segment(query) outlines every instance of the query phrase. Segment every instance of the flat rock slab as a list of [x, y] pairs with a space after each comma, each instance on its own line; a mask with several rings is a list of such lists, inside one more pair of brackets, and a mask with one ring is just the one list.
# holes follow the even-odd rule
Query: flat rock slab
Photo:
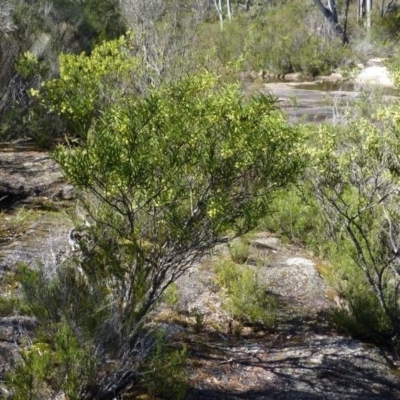
[[[267, 335], [258, 339], [248, 339], [233, 343], [205, 341], [202, 350], [194, 357], [191, 378], [192, 388], [186, 398], [191, 399], [252, 399], [311, 400], [320, 399], [329, 400], [358, 399], [379, 400], [400, 399], [400, 387], [398, 378], [389, 367], [383, 354], [377, 349], [357, 341], [339, 336], [335, 337], [323, 335], [310, 334], [305, 337], [277, 335]], [[201, 343], [201, 338], [196, 339]], [[207, 352], [207, 357], [202, 356]]]
[[64, 215], [60, 214], [54, 213], [45, 213], [39, 214], [35, 220], [28, 225], [27, 229], [11, 242], [0, 245], [0, 275], [5, 270], [12, 270], [17, 264], [22, 263], [35, 267], [39, 263], [45, 266], [49, 271], [56, 268], [57, 261], [59, 261], [61, 256], [69, 249], [68, 240], [68, 233], [72, 226], [71, 221]]
[[22, 342], [26, 342], [27, 339], [31, 340], [34, 332], [38, 325], [36, 319], [25, 316], [14, 316], [10, 317], [6, 317], [0, 318], [0, 376], [9, 369], [11, 363], [19, 357], [19, 345]]
[[250, 267], [255, 269], [267, 288], [267, 292], [279, 299], [280, 306], [277, 325], [269, 331], [259, 332], [244, 329], [241, 336], [235, 336], [229, 331], [215, 331], [207, 329], [215, 323], [221, 326], [229, 320], [229, 316], [224, 312], [221, 298], [213, 286], [213, 276], [206, 259], [204, 266], [197, 266], [177, 282], [184, 299], [180, 306], [190, 312], [197, 311], [203, 316], [204, 332], [197, 334], [189, 330], [185, 332], [180, 331], [177, 335], [188, 343], [191, 350], [189, 391], [186, 399], [238, 399], [327, 400], [358, 399], [379, 400], [400, 399], [400, 380], [387, 357], [379, 348], [337, 334], [326, 318], [329, 311], [337, 307], [333, 290], [320, 275], [317, 268], [320, 261], [300, 248], [284, 244], [280, 239], [267, 233], [261, 233], [251, 240], [250, 255]]
[[[68, 252], [68, 233], [71, 227], [71, 223], [68, 217], [62, 212], [49, 211], [45, 212], [36, 209], [37, 200], [43, 201], [47, 200], [53, 204], [61, 200], [66, 200], [65, 204], [74, 197], [74, 189], [65, 182], [61, 170], [51, 158], [48, 152], [39, 151], [29, 144], [2, 144], [0, 148], [0, 211], [6, 211], [0, 220], [0, 230], [3, 234], [0, 241], [0, 290], [7, 292], [7, 272], [15, 270], [16, 265], [22, 263], [34, 267], [40, 264], [44, 265], [48, 274], [53, 274], [61, 257]], [[19, 344], [31, 337], [37, 325], [37, 321], [30, 317], [18, 316], [0, 318], [0, 376], [1, 380], [13, 361], [18, 358]], [[2, 388], [0, 384], [0, 398]]]
[[[334, 84], [323, 82], [312, 82], [294, 83], [285, 82], [267, 83], [263, 85], [261, 92], [265, 94], [271, 94], [277, 98], [280, 106], [288, 116], [290, 122], [294, 122], [303, 121], [313, 123], [340, 123], [344, 116], [350, 104], [358, 98], [362, 87], [373, 84], [374, 82], [369, 82], [360, 75], [360, 80], [355, 82], [356, 85], [344, 82], [342, 83]], [[395, 101], [397, 94], [395, 90], [386, 84], [385, 94], [381, 98], [386, 102], [390, 102]], [[372, 70], [367, 72], [372, 79]], [[373, 65], [372, 69], [378, 68]]]
[[279, 82], [277, 83], [268, 83], [263, 86], [262, 92], [271, 94], [277, 97], [282, 108], [288, 116], [290, 121], [296, 122], [300, 120], [308, 122], [333, 122], [337, 111], [332, 104], [339, 102], [343, 104], [353, 101], [357, 97], [357, 93], [348, 91], [334, 91], [330, 92], [318, 90], [314, 82], [300, 84], [296, 83], [289, 83]]
[[334, 291], [322, 278], [319, 274], [316, 268], [316, 261], [298, 256], [293, 257], [289, 255], [287, 259], [284, 259], [276, 264], [272, 260], [269, 266], [261, 269], [260, 274], [268, 289], [268, 291], [279, 296], [282, 300], [285, 306], [297, 311], [300, 314], [313, 314], [332, 309], [336, 304], [333, 298], [328, 297], [329, 293], [333, 296]]
[[369, 66], [364, 69], [360, 73], [355, 79], [355, 83], [367, 84], [371, 84], [383, 86], [394, 87], [394, 84], [387, 67], [383, 66], [373, 65], [374, 66]]

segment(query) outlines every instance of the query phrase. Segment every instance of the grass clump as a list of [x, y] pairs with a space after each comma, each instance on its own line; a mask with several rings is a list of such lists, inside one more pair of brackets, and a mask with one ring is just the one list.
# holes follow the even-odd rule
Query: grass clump
[[177, 347], [168, 342], [162, 335], [158, 335], [152, 352], [142, 369], [143, 369], [142, 381], [148, 395], [154, 398], [159, 398], [175, 400], [179, 400], [185, 397], [187, 386], [185, 382], [187, 373], [185, 368], [188, 354], [186, 346], [181, 346]]
[[163, 302], [167, 305], [172, 308], [176, 307], [179, 301], [180, 297], [178, 285], [176, 283], [172, 283], [166, 290], [163, 294], [162, 299]]
[[331, 321], [339, 331], [358, 339], [368, 342], [375, 343], [382, 345], [390, 343], [393, 332], [393, 327], [388, 316], [384, 311], [381, 306], [378, 299], [366, 281], [363, 271], [358, 267], [351, 255], [351, 245], [347, 242], [343, 241], [338, 244], [330, 241], [324, 246], [325, 256], [329, 262], [328, 271], [323, 275], [333, 287], [334, 287], [341, 298], [345, 299], [345, 305], [340, 308], [334, 309], [331, 314]]
[[232, 261], [238, 264], [245, 264], [249, 256], [249, 251], [250, 245], [249, 241], [245, 240], [238, 239], [230, 244], [229, 247], [229, 251]]
[[245, 265], [239, 265], [229, 260], [225, 260], [215, 265], [214, 270], [216, 274], [216, 281], [223, 289], [225, 294], [224, 307], [233, 318], [244, 324], [248, 324], [261, 325], [265, 327], [272, 327], [276, 322], [277, 300], [271, 296], [267, 295], [265, 288], [259, 281], [256, 271], [250, 267]]
[[293, 185], [287, 189], [280, 191], [271, 202], [271, 207], [274, 211], [271, 215], [261, 220], [258, 227], [260, 229], [265, 229], [275, 232], [292, 243], [303, 244], [317, 252], [324, 234], [324, 225], [321, 212], [311, 194], [307, 192], [305, 187], [301, 188]]
[[33, 221], [35, 221], [40, 215], [40, 214], [28, 209], [21, 207], [16, 213], [10, 214], [0, 211], [0, 243], [9, 241], [9, 240], [13, 239], [23, 233]]

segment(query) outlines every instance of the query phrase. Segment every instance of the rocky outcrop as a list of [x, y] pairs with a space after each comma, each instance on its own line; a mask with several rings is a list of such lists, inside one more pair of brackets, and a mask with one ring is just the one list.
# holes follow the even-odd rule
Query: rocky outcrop
[[[0, 145], [0, 211], [4, 210], [8, 213], [2, 220], [4, 227], [0, 230], [3, 234], [0, 238], [0, 274], [6, 270], [12, 270], [17, 263], [25, 263], [33, 266], [39, 262], [53, 269], [57, 260], [67, 247], [68, 232], [71, 227], [71, 222], [64, 214], [55, 212], [58, 208], [71, 205], [71, 201], [76, 196], [73, 187], [66, 182], [59, 167], [51, 158], [50, 153], [43, 151], [38, 151], [31, 143], [21, 143], [17, 144]], [[14, 228], [10, 230], [6, 225], [6, 221], [12, 221], [13, 217], [16, 222], [8, 224]], [[18, 211], [23, 205], [25, 211]]]
[[277, 325], [267, 331], [244, 330], [238, 337], [227, 331], [214, 332], [212, 325], [224, 323], [228, 326], [229, 318], [221, 312], [221, 296], [215, 293], [214, 277], [206, 265], [199, 265], [177, 283], [182, 293], [181, 307], [204, 315], [204, 331], [199, 333], [176, 331], [179, 338], [187, 336], [192, 349], [190, 364], [190, 389], [188, 399], [235, 399], [324, 400], [391, 400], [400, 399], [400, 381], [389, 355], [376, 347], [338, 334], [330, 325], [328, 316], [338, 305], [338, 296], [319, 274], [318, 269], [322, 262], [300, 248], [283, 244], [278, 238], [261, 232], [252, 240], [248, 262], [254, 265], [261, 279], [267, 284], [268, 292], [279, 299], [280, 307]]
[[[347, 82], [318, 81], [319, 82], [278, 82], [264, 83], [261, 92], [271, 94], [277, 98], [279, 104], [288, 116], [291, 122], [295, 122], [300, 121], [304, 122], [319, 123], [323, 122], [336, 124], [346, 120], [346, 110], [360, 95], [361, 84], [354, 84]], [[398, 99], [396, 90], [387, 86], [382, 92], [381, 104], [395, 103]]]
[[67, 184], [63, 178], [60, 168], [56, 164], [51, 158], [48, 152], [38, 151], [34, 145], [29, 143], [9, 144], [0, 144], [0, 209], [7, 209], [14, 204], [21, 203], [29, 204], [40, 198], [48, 200], [71, 200], [74, 196], [74, 191], [72, 186]]
[[[386, 64], [387, 59], [379, 58], [372, 58], [365, 65], [360, 63], [354, 65], [353, 70], [349, 75], [348, 71], [335, 70], [331, 74], [327, 75], [312, 77], [312, 83], [317, 84], [323, 82], [334, 83], [338, 84], [342, 83], [352, 84], [357, 86], [364, 85], [373, 85], [391, 88], [395, 87], [391, 74]], [[308, 77], [299, 72], [295, 72], [282, 75], [275, 75], [263, 70], [258, 73], [254, 72], [241, 74], [241, 79], [245, 81], [250, 80], [269, 82], [275, 82], [283, 81], [296, 83], [303, 82]]]
[[[68, 250], [68, 232], [72, 224], [63, 212], [56, 212], [57, 206], [71, 204], [70, 200], [74, 198], [74, 189], [66, 183], [59, 168], [51, 158], [48, 152], [38, 151], [32, 144], [26, 143], [18, 144], [0, 144], [0, 211], [5, 212], [0, 214], [0, 289], [3, 296], [7, 296], [9, 291], [7, 282], [18, 264], [22, 263], [35, 267], [39, 264], [44, 265], [49, 274], [54, 272], [60, 259]], [[32, 336], [37, 325], [36, 319], [23, 316], [9, 316], [0, 318], [0, 377], [6, 372], [10, 365], [18, 356], [19, 343]], [[53, 211], [43, 211], [51, 205]], [[0, 398], [2, 393], [3, 389], [0, 384]]]

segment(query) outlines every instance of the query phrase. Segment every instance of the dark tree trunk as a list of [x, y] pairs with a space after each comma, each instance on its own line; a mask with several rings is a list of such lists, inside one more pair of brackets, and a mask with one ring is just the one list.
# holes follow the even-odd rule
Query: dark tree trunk
[[[344, 34], [343, 35], [343, 43], [346, 44], [345, 38], [347, 38], [347, 32], [348, 14], [350, 4], [350, 0], [346, 0], [345, 9], [345, 17], [343, 29]], [[348, 40], [347, 41], [348, 43]]]
[[336, 34], [342, 38], [343, 42], [344, 43], [348, 43], [348, 38], [344, 29], [339, 25], [337, 16], [335, 0], [328, 0], [328, 7], [324, 6], [321, 0], [314, 0], [314, 2], [327, 20], [330, 22], [333, 27]]

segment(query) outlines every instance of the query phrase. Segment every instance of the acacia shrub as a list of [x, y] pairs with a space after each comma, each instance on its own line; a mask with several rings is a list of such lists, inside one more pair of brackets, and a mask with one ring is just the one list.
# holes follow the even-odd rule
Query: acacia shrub
[[[335, 127], [324, 125], [319, 127], [318, 147], [311, 148], [310, 153], [312, 167], [307, 169], [306, 178], [312, 185], [311, 190], [318, 203], [331, 239], [339, 248], [343, 256], [352, 262], [338, 262], [340, 268], [347, 266], [352, 273], [347, 275], [348, 285], [342, 291], [349, 301], [350, 311], [342, 319], [349, 328], [349, 316], [358, 328], [354, 333], [358, 336], [363, 335], [376, 341], [387, 342], [389, 338], [397, 338], [400, 327], [399, 292], [399, 262], [398, 255], [400, 226], [398, 196], [400, 176], [398, 110], [398, 104], [377, 111], [373, 116], [360, 116], [353, 112], [354, 120], [349, 113], [346, 125]], [[376, 318], [368, 318], [368, 313], [375, 314]], [[364, 309], [369, 307], [369, 313]]]
[[[122, 59], [121, 74], [110, 75], [122, 84], [112, 92], [113, 102], [108, 98], [103, 102], [99, 88], [113, 63], [108, 57], [62, 56], [60, 69], [68, 68], [69, 74], [49, 82], [34, 96], [51, 112], [65, 114], [72, 121], [79, 120], [79, 139], [69, 146], [59, 146], [53, 156], [77, 191], [85, 219], [77, 228], [81, 239], [77, 239], [80, 252], [74, 261], [76, 267], [65, 270], [66, 277], [57, 281], [47, 280], [34, 281], [29, 292], [40, 299], [46, 288], [58, 287], [50, 293], [77, 293], [59, 298], [64, 302], [64, 315], [59, 314], [58, 302], [40, 301], [45, 307], [32, 308], [32, 313], [47, 326], [55, 326], [65, 320], [80, 349], [92, 349], [95, 380], [80, 376], [77, 392], [81, 398], [106, 399], [123, 393], [141, 377], [140, 364], [150, 356], [153, 340], [141, 338], [152, 311], [168, 287], [217, 244], [226, 241], [225, 234], [241, 235], [253, 228], [259, 218], [269, 212], [269, 201], [276, 189], [296, 180], [303, 165], [301, 141], [301, 131], [289, 125], [271, 97], [259, 96], [244, 100], [237, 85], [220, 85], [217, 77], [208, 73], [191, 76], [149, 91], [145, 97], [137, 96], [133, 90], [121, 95], [120, 88], [130, 84], [131, 75], [124, 75], [126, 64], [129, 72], [134, 60], [126, 60], [127, 52], [123, 43], [111, 48], [118, 63]], [[64, 359], [54, 366], [56, 373], [65, 369]], [[101, 112], [93, 112], [93, 98], [100, 103]], [[70, 382], [67, 376], [58, 387], [65, 391]], [[66, 87], [69, 100], [67, 104], [61, 95]], [[79, 74], [82, 64], [87, 68], [87, 74]], [[63, 290], [61, 285], [68, 285], [69, 290]]]
[[218, 89], [216, 79], [211, 74], [186, 79], [173, 86], [167, 86], [155, 91], [146, 99], [133, 98], [131, 104], [114, 105], [96, 122], [95, 131], [89, 131], [88, 136], [80, 148], [60, 148], [54, 155], [73, 184], [86, 194], [81, 198], [91, 218], [102, 231], [94, 240], [95, 246], [84, 250], [90, 253], [87, 274], [92, 277], [98, 274], [129, 274], [133, 282], [143, 288], [143, 299], [135, 298], [134, 308], [129, 310], [144, 314], [150, 305], [193, 261], [218, 242], [227, 229], [243, 234], [253, 227], [257, 219], [268, 212], [270, 193], [294, 179], [301, 165], [298, 131], [287, 125], [281, 113], [274, 110], [274, 99], [267, 97], [256, 97], [244, 103], [236, 85]]
[[[339, 125], [307, 126], [308, 135], [307, 144], [309, 160], [301, 183], [278, 192], [271, 205], [277, 211], [260, 225], [306, 245], [329, 262], [329, 266], [322, 272], [345, 300], [346, 307], [332, 312], [333, 321], [339, 329], [358, 338], [376, 343], [398, 347], [399, 311], [399, 285], [398, 236], [400, 222], [398, 210], [399, 170], [399, 146], [398, 104], [385, 104], [375, 91], [362, 91], [358, 98], [344, 114]], [[394, 72], [394, 80], [398, 81], [398, 72]]]

